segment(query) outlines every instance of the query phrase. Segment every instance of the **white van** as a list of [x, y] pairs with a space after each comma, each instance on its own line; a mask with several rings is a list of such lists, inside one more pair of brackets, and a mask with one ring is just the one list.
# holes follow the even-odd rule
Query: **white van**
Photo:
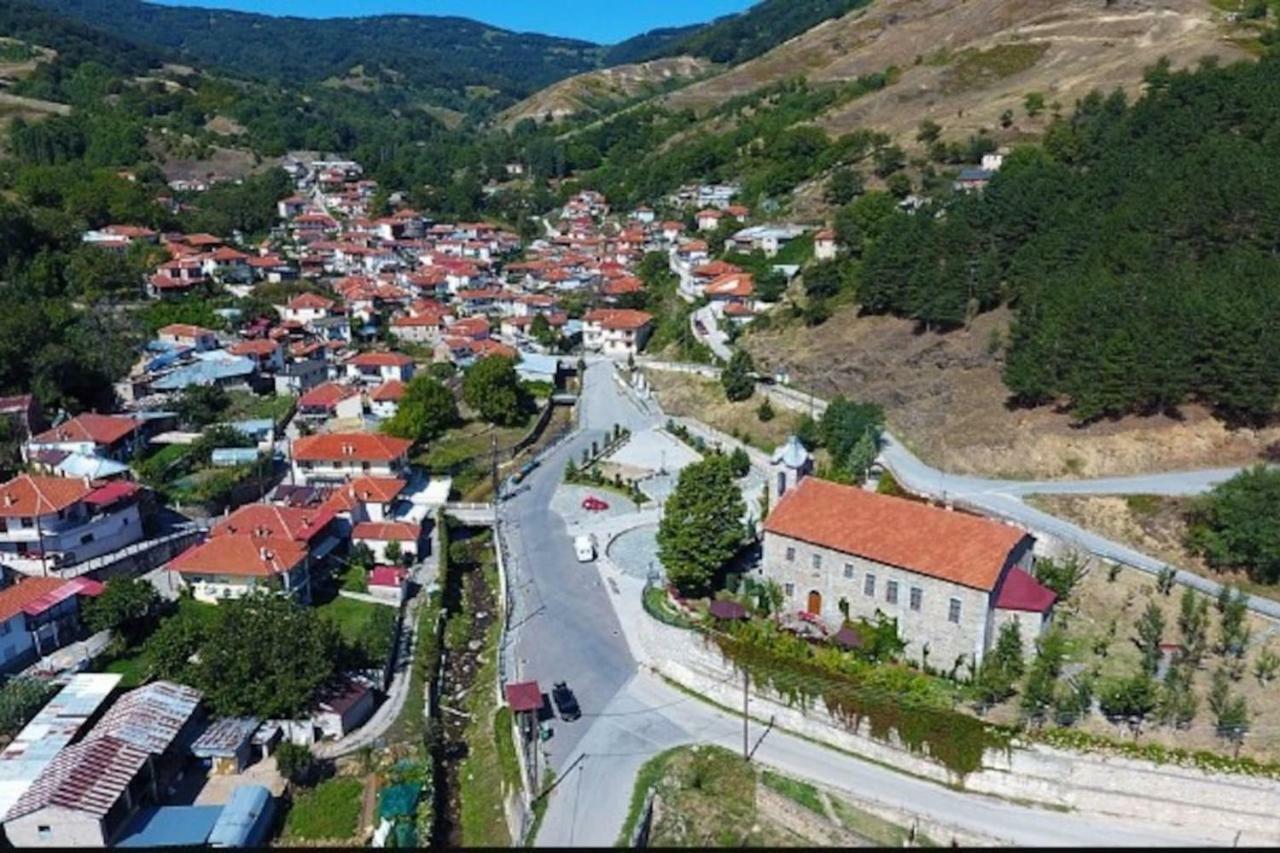
[[596, 557], [596, 540], [593, 534], [575, 536], [574, 544], [577, 560], [580, 562], [592, 562]]

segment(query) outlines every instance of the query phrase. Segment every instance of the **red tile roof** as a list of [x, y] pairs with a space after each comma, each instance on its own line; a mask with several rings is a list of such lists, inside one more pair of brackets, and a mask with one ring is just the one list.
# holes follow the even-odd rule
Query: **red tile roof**
[[362, 433], [335, 434], [309, 436], [297, 439], [293, 446], [293, 458], [299, 461], [324, 461], [347, 460], [389, 462], [405, 455], [412, 445], [411, 441], [378, 434]]
[[55, 592], [69, 583], [65, 580], [60, 578], [41, 578], [31, 577], [0, 590], [0, 624], [22, 612], [30, 605], [38, 600]]
[[400, 522], [365, 522], [356, 525], [352, 532], [352, 540], [379, 541], [406, 541], [417, 542], [421, 537], [421, 528], [417, 525]]
[[972, 588], [989, 591], [994, 588], [1011, 553], [1028, 535], [1020, 530], [1001, 523], [900, 498], [881, 495], [807, 476], [797, 487], [786, 493], [765, 521], [766, 532], [807, 542]]
[[730, 273], [719, 277], [707, 284], [704, 290], [705, 294], [710, 297], [718, 296], [736, 298], [746, 298], [752, 296], [754, 292], [754, 277], [749, 273]]
[[240, 576], [267, 577], [290, 571], [301, 563], [307, 556], [307, 548], [288, 538], [274, 537], [257, 537], [246, 534], [228, 534], [214, 537], [186, 551], [170, 562], [169, 568], [181, 574], [210, 574]]
[[31, 517], [55, 513], [84, 499], [94, 491], [96, 486], [78, 478], [63, 478], [22, 474], [0, 486], [0, 518]]
[[596, 309], [585, 315], [584, 321], [588, 323], [599, 323], [604, 329], [629, 329], [634, 330], [642, 328], [652, 321], [652, 315], [643, 311], [624, 309]]
[[413, 359], [404, 354], [391, 352], [367, 352], [355, 356], [347, 363], [360, 367], [406, 366], [413, 363]]
[[308, 408], [318, 408], [331, 409], [339, 403], [352, 397], [359, 395], [359, 390], [351, 386], [330, 382], [326, 382], [308, 391], [298, 399], [298, 406]]
[[141, 426], [140, 422], [128, 417], [86, 413], [78, 416], [37, 436], [32, 440], [37, 443], [90, 442], [100, 445], [111, 445], [137, 431]]
[[386, 503], [395, 499], [406, 487], [407, 481], [397, 478], [385, 478], [364, 477], [353, 480], [348, 486], [349, 493], [359, 501]]
[[158, 330], [157, 334], [161, 336], [180, 338], [194, 338], [215, 334], [212, 331], [196, 325], [186, 324], [171, 324], [163, 327]]
[[233, 355], [267, 357], [276, 353], [280, 348], [278, 342], [269, 340], [254, 340], [241, 342], [229, 348], [229, 352]]
[[398, 380], [390, 380], [379, 386], [370, 393], [370, 400], [377, 402], [397, 402], [403, 398], [407, 388], [406, 384]]
[[268, 504], [250, 504], [241, 507], [214, 528], [211, 534], [214, 537], [230, 535], [247, 535], [265, 539], [282, 538], [301, 543], [308, 543], [324, 530], [332, 518], [332, 514], [319, 510], [277, 506]]
[[303, 293], [293, 298], [287, 303], [287, 307], [294, 310], [307, 309], [313, 309], [328, 310], [333, 308], [336, 303], [332, 300], [314, 293]]

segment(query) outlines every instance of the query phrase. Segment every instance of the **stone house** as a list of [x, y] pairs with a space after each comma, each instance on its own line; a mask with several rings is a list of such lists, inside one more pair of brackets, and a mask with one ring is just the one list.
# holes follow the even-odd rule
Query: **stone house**
[[1029, 651], [1050, 617], [1055, 596], [1032, 577], [1034, 538], [1020, 529], [988, 519], [807, 476], [813, 465], [807, 453], [793, 439], [775, 454], [770, 485], [772, 511], [765, 522], [762, 573], [782, 587], [786, 609], [815, 615], [834, 630], [847, 618], [874, 620], [878, 614], [895, 619], [908, 656], [947, 669], [960, 660], [978, 663], [994, 644], [1001, 625], [1010, 620], [1020, 621], [1024, 648]]

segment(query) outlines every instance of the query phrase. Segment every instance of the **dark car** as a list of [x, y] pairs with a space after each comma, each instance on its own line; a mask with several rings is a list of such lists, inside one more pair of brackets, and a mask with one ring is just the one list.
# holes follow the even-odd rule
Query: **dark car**
[[582, 715], [577, 701], [572, 691], [565, 682], [559, 682], [554, 684], [552, 696], [555, 706], [562, 720], [567, 722], [575, 720]]

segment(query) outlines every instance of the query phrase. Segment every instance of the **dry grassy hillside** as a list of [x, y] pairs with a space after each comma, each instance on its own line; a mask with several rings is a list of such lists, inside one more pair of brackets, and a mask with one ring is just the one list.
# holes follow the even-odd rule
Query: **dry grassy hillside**
[[1230, 430], [1200, 407], [1185, 406], [1180, 417], [1129, 417], [1096, 423], [1084, 429], [1072, 425], [1071, 417], [1050, 407], [1023, 409], [1006, 407], [1008, 393], [1001, 380], [1000, 342], [1007, 333], [1009, 314], [1003, 309], [978, 316], [970, 329], [941, 334], [919, 331], [911, 321], [882, 316], [856, 317], [852, 306], [843, 306], [826, 324], [810, 329], [796, 321], [776, 323], [772, 329], [749, 333], [741, 340], [760, 368], [770, 373], [786, 368], [794, 385], [828, 398], [838, 394], [883, 405], [893, 431], [927, 461], [950, 471], [1007, 477], [1087, 477], [1253, 463], [1268, 444], [1280, 440], [1280, 427]]
[[896, 85], [847, 104], [822, 117], [818, 123], [836, 135], [861, 126], [884, 130], [910, 143], [920, 122], [929, 117], [944, 126], [948, 137], [963, 137], [982, 128], [998, 128], [1001, 113], [1012, 108], [1021, 127], [1009, 128], [1009, 135], [1039, 131], [1047, 116], [1029, 122], [1021, 105], [1027, 92], [1038, 91], [1067, 108], [1093, 88], [1137, 90], [1144, 69], [1164, 55], [1181, 68], [1214, 54], [1226, 62], [1250, 55], [1244, 46], [1252, 33], [1205, 0], [905, 0], [877, 0], [870, 7], [820, 25], [752, 61], [668, 95], [665, 99], [672, 107], [706, 108], [780, 78], [802, 74], [814, 81], [839, 81], [896, 66], [904, 72]]
[[556, 121], [596, 105], [615, 103], [655, 89], [674, 79], [691, 79], [705, 72], [713, 66], [707, 60], [681, 55], [642, 63], [622, 65], [576, 75], [555, 83], [507, 109], [499, 117], [499, 122], [508, 129], [525, 117], [541, 121], [549, 113]]

